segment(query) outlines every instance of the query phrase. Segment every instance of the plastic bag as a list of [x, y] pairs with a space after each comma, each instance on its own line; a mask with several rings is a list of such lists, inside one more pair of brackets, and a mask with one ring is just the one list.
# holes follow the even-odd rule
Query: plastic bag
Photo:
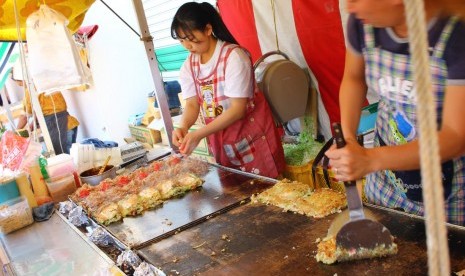
[[67, 28], [68, 22], [66, 18], [60, 13], [52, 9], [45, 5], [41, 5], [38, 11], [31, 13], [26, 22], [27, 26], [26, 33], [28, 43], [29, 61], [29, 67], [32, 78], [38, 92], [44, 92], [49, 93], [79, 86], [89, 84], [89, 80], [90, 72], [82, 63], [75, 44]]
[[39, 142], [31, 141], [33, 140], [29, 139], [29, 146], [28, 144], [27, 150], [24, 156], [19, 169], [23, 172], [30, 174], [30, 167], [31, 167], [37, 164], [39, 156], [41, 155], [42, 151], [43, 151], [42, 146]]
[[35, 221], [40, 222], [49, 220], [53, 214], [55, 210], [53, 202], [49, 202], [44, 204], [43, 204], [32, 209], [33, 211], [33, 217]]
[[1, 152], [0, 157], [0, 163], [4, 169], [8, 169], [12, 171], [17, 171], [20, 167], [22, 162], [25, 157], [29, 143], [29, 139], [20, 136], [11, 131], [6, 131], [1, 138], [0, 147]]

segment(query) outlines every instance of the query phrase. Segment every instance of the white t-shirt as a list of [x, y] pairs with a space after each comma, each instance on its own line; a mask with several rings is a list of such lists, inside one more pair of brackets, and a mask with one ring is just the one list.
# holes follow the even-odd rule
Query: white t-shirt
[[[225, 73], [225, 96], [233, 98], [251, 98], [253, 95], [253, 90], [252, 69], [248, 55], [241, 48], [235, 48], [230, 54], [227, 60], [226, 72]], [[185, 99], [196, 96], [195, 82], [193, 80], [190, 66], [189, 57], [188, 57], [183, 64], [180, 70], [180, 77], [179, 79], [182, 91], [183, 98]], [[211, 59], [205, 64], [200, 64], [200, 68], [199, 79], [208, 76], [216, 65], [219, 57], [221, 48], [224, 42], [219, 40], [218, 39], [214, 54]]]

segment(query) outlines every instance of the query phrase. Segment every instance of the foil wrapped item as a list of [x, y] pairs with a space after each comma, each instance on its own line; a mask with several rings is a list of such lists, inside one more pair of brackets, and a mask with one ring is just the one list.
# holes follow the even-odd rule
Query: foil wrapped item
[[113, 238], [100, 226], [99, 226], [93, 230], [89, 238], [90, 238], [91, 241], [98, 246], [101, 246], [106, 247], [112, 244], [113, 242]]
[[164, 272], [150, 264], [145, 262], [142, 262], [135, 270], [133, 276], [166, 276], [166, 274]]
[[139, 266], [142, 261], [141, 260], [138, 256], [137, 254], [130, 250], [125, 250], [118, 256], [116, 264], [121, 268], [124, 273], [129, 274], [133, 274], [134, 270]]
[[64, 215], [68, 215], [73, 208], [74, 208], [74, 204], [70, 201], [62, 201], [64, 202], [59, 202], [59, 212]]
[[55, 210], [53, 202], [49, 202], [33, 208], [32, 207], [32, 212], [34, 220], [38, 222], [45, 221], [51, 218]]
[[78, 227], [84, 225], [88, 223], [88, 221], [87, 217], [83, 211], [82, 207], [78, 206], [79, 207], [76, 207], [69, 212], [68, 219], [72, 224]]

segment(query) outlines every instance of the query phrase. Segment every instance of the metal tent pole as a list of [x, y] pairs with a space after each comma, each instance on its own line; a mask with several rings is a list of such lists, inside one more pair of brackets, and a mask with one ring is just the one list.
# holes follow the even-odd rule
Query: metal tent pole
[[48, 129], [43, 113], [43, 112], [38, 99], [38, 95], [36, 90], [34, 86], [29, 86], [30, 88], [30, 92], [31, 104], [33, 109], [35, 113], [41, 130], [41, 134], [44, 140], [45, 145], [50, 156], [55, 155], [55, 154], [51, 138]]
[[177, 149], [172, 143], [172, 138], [173, 124], [164, 88], [163, 80], [158, 66], [158, 62], [156, 58], [155, 53], [153, 42], [153, 38], [150, 34], [148, 26], [147, 21], [141, 0], [133, 0], [134, 9], [135, 9], [141, 33], [141, 40], [143, 41], [148, 59], [151, 73], [155, 87], [155, 92], [157, 101], [161, 112], [161, 116], [164, 123], [165, 129], [168, 139], [169, 146], [173, 149]]
[[[31, 106], [34, 112], [40, 127], [42, 136], [49, 156], [55, 155], [55, 154], [51, 138], [46, 123], [40, 103], [38, 99], [38, 94], [36, 89], [30, 77], [28, 69], [26, 65], [25, 51], [23, 47], [23, 43], [19, 44], [21, 63], [22, 73], [24, 81], [24, 89], [25, 93], [29, 93], [31, 101]], [[36, 133], [34, 133], [32, 137], [37, 138]], [[28, 88], [29, 92], [27, 91], [26, 87]], [[39, 139], [34, 139], [37, 141]]]

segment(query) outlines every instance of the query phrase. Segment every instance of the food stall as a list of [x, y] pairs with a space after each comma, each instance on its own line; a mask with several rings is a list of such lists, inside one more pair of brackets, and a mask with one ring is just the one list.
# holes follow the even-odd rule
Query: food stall
[[[56, 210], [49, 220], [35, 223], [1, 237], [4, 252], [1, 257], [5, 272], [15, 275], [88, 275], [97, 274], [108, 275], [135, 274], [131, 263], [120, 262], [119, 257], [129, 250], [142, 260], [158, 269], [156, 275], [191, 275], [195, 274], [210, 275], [317, 275], [386, 274], [400, 275], [407, 274], [423, 275], [428, 273], [425, 223], [425, 219], [404, 213], [367, 204], [366, 208], [373, 212], [378, 220], [390, 230], [398, 245], [399, 252], [391, 257], [346, 262], [329, 265], [318, 263], [315, 259], [318, 241], [326, 236], [330, 224], [337, 214], [321, 218], [313, 218], [291, 212], [283, 212], [282, 208], [250, 202], [251, 197], [266, 190], [275, 184], [276, 180], [230, 169], [206, 162], [208, 171], [199, 177], [203, 180], [202, 186], [189, 191], [185, 195], [167, 200], [161, 205], [135, 216], [128, 216], [119, 221], [106, 225], [98, 222], [87, 212], [79, 223], [75, 223], [71, 211], [78, 207], [76, 201], [71, 199], [72, 210]], [[447, 224], [451, 269], [452, 273], [465, 270], [465, 228]], [[96, 243], [92, 235], [101, 229], [110, 240], [107, 244]], [[158, 78], [154, 83], [162, 84]], [[165, 108], [161, 104], [162, 116]], [[155, 63], [151, 68], [158, 68]]]
[[[118, 255], [130, 248], [144, 261], [163, 271], [167, 275], [231, 275], [310, 274], [314, 275], [389, 274], [402, 275], [409, 272], [418, 275], [427, 274], [425, 219], [401, 212], [370, 205], [365, 206], [392, 232], [399, 249], [398, 254], [384, 258], [367, 259], [330, 265], [319, 263], [315, 260], [318, 240], [326, 236], [330, 224], [337, 214], [318, 219], [290, 212], [285, 212], [278, 207], [250, 202], [250, 197], [270, 187], [277, 181], [209, 164], [202, 186], [181, 197], [165, 201], [162, 206], [147, 211], [140, 215], [127, 217], [121, 221], [106, 225], [98, 224], [90, 216], [84, 225], [76, 226], [69, 221], [66, 214], [56, 211], [50, 220], [36, 223], [2, 237], [2, 243], [10, 260], [7, 266], [17, 275], [43, 271], [44, 262], [55, 264], [54, 269], [73, 275], [91, 274], [102, 269], [121, 270], [130, 275], [134, 270], [123, 267], [116, 267]], [[462, 271], [465, 266], [465, 228], [447, 224], [452, 272]], [[113, 241], [110, 246], [99, 246], [92, 242], [91, 233], [101, 226]]]

